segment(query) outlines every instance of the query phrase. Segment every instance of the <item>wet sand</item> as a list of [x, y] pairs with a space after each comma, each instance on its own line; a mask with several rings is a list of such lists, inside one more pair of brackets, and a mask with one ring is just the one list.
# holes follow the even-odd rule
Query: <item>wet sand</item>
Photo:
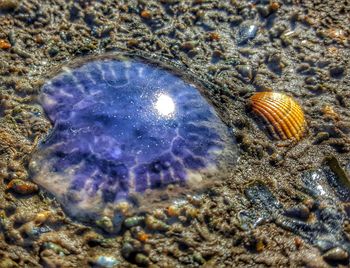
[[[324, 161], [326, 156], [335, 155], [344, 171], [350, 160], [349, 26], [350, 20], [348, 1], [323, 1], [319, 5], [313, 1], [184, 1], [169, 0], [153, 1], [29, 1], [0, 0], [0, 179], [0, 267], [114, 267], [101, 263], [106, 262], [117, 267], [238, 267], [255, 266], [294, 267], [298, 266], [323, 267], [340, 264], [349, 266], [347, 242], [350, 230], [347, 217], [348, 201], [335, 197], [339, 211], [331, 215], [343, 215], [337, 227], [345, 240], [338, 241], [338, 236], [331, 236], [332, 248], [320, 247], [318, 238], [308, 238], [309, 231], [289, 225], [289, 219], [301, 214], [304, 228], [323, 225], [325, 219], [319, 216], [330, 203], [319, 204], [315, 197], [306, 192], [301, 178], [306, 171], [327, 166]], [[38, 142], [49, 133], [51, 126], [37, 100], [41, 86], [52, 72], [79, 57], [109, 53], [113, 51], [159, 55], [171, 64], [191, 73], [207, 83], [207, 87], [213, 91], [211, 100], [223, 121], [232, 129], [240, 150], [240, 160], [235, 167], [221, 175], [222, 179], [199, 200], [189, 197], [185, 205], [173, 211], [157, 210], [142, 218], [130, 218], [120, 235], [112, 235], [102, 229], [72, 221], [51, 195], [32, 184], [28, 164]], [[262, 122], [251, 111], [246, 102], [255, 91], [278, 91], [293, 97], [303, 107], [308, 125], [306, 136], [298, 142], [284, 142], [273, 139]], [[9, 182], [19, 179], [23, 187], [10, 187]], [[285, 211], [294, 208], [297, 212], [289, 214]]]

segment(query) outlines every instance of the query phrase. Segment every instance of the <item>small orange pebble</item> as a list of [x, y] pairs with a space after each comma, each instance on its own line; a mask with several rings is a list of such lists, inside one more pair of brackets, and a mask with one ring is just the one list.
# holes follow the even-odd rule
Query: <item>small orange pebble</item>
[[199, 214], [199, 213], [198, 209], [193, 207], [189, 207], [188, 209], [187, 207], [185, 213], [187, 217], [194, 218]]
[[277, 2], [272, 2], [270, 5], [270, 9], [273, 11], [277, 11], [280, 7], [280, 4]]
[[175, 205], [170, 205], [172, 206], [167, 207], [166, 211], [168, 215], [168, 216], [173, 217], [179, 216], [180, 212], [180, 211], [179, 207]]
[[3, 49], [7, 49], [11, 48], [11, 44], [5, 40], [4, 39], [0, 39], [0, 48]]
[[335, 121], [339, 121], [340, 117], [339, 116], [334, 110], [332, 106], [328, 105], [327, 105], [323, 107], [322, 111], [324, 115], [328, 118], [330, 118]]
[[209, 39], [212, 41], [219, 41], [220, 40], [220, 36], [219, 33], [215, 32], [211, 32], [210, 34], [209, 32]]
[[137, 235], [137, 239], [142, 242], [145, 242], [149, 239], [150, 235], [142, 231], [140, 231]]
[[22, 194], [31, 194], [38, 191], [38, 187], [36, 184], [18, 179], [12, 179], [8, 184], [6, 188], [6, 190], [12, 190], [17, 193]]
[[275, 134], [282, 140], [293, 139], [300, 140], [304, 133], [306, 129], [307, 124], [305, 119], [304, 114], [299, 104], [290, 97], [284, 94], [275, 92], [259, 92], [250, 97], [250, 103], [253, 111], [267, 122], [271, 126], [270, 130]]
[[303, 242], [301, 238], [297, 237], [294, 239], [294, 241], [295, 245], [298, 250], [301, 246], [302, 246]]
[[142, 15], [140, 16], [144, 19], [151, 19], [152, 16], [150, 11], [146, 10], [143, 10], [140, 15]]
[[45, 43], [44, 38], [39, 34], [37, 34], [34, 38], [34, 39], [36, 43], [41, 45]]
[[52, 214], [52, 212], [48, 211], [43, 211], [38, 213], [37, 213], [34, 219], [34, 222], [36, 225], [40, 225], [47, 221], [51, 216]]

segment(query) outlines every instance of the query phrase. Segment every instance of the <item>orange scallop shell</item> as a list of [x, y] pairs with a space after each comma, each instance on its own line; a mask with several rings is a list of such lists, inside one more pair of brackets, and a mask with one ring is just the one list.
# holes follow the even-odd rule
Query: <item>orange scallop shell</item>
[[252, 109], [255, 113], [263, 118], [272, 127], [272, 131], [278, 135], [281, 140], [291, 139], [300, 140], [304, 133], [306, 129], [307, 124], [305, 119], [304, 114], [299, 104], [290, 97], [284, 94], [275, 92], [259, 92], [254, 94], [250, 99]]

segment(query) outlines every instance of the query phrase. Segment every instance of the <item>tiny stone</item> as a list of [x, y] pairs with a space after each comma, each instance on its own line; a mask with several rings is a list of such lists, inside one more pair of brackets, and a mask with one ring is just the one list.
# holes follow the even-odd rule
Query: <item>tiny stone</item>
[[335, 67], [331, 67], [329, 71], [329, 72], [331, 76], [331, 77], [335, 78], [339, 78], [340, 77], [344, 74], [345, 70], [346, 69], [342, 66], [333, 66]]
[[113, 232], [114, 230], [113, 228], [113, 224], [112, 220], [108, 217], [107, 216], [103, 216], [102, 218], [96, 221], [97, 226], [98, 226], [104, 230], [105, 231], [109, 233]]
[[271, 10], [271, 11], [275, 12], [280, 8], [280, 4], [277, 2], [271, 2], [270, 6], [269, 6]]
[[151, 12], [147, 10], [144, 10], [140, 13], [142, 14], [140, 14], [143, 19], [147, 19], [148, 20], [152, 18], [152, 16]]
[[283, 160], [283, 156], [281, 154], [277, 153], [274, 153], [270, 156], [270, 160], [269, 160], [272, 165], [276, 165], [280, 164]]
[[314, 143], [314, 144], [318, 144], [325, 140], [329, 139], [329, 135], [330, 136], [328, 132], [320, 132], [318, 133], [317, 134], [315, 138]]
[[209, 35], [209, 39], [212, 41], [219, 41], [220, 39], [220, 34], [216, 32], [211, 32]]
[[309, 85], [316, 85], [317, 83], [317, 79], [314, 77], [306, 77], [305, 79], [305, 83]]
[[256, 35], [258, 30], [258, 26], [254, 24], [247, 23], [240, 25], [237, 37], [237, 44], [239, 45], [243, 45], [247, 43], [250, 40], [254, 39]]
[[328, 250], [323, 256], [324, 259], [330, 261], [345, 261], [349, 256], [349, 255], [346, 251], [339, 247], [335, 247], [335, 248]]
[[125, 227], [129, 228], [139, 225], [143, 222], [145, 218], [142, 216], [136, 216], [132, 217], [125, 219], [124, 223]]
[[261, 5], [257, 6], [257, 9], [259, 13], [261, 16], [266, 18], [267, 17], [270, 15], [271, 11], [269, 7], [270, 6], [259, 6]]
[[196, 43], [192, 41], [187, 41], [189, 42], [184, 42], [181, 46], [183, 50], [188, 51], [189, 51], [195, 48], [196, 44]]
[[13, 47], [12, 49], [14, 53], [15, 53], [19, 56], [23, 58], [30, 58], [31, 56], [30, 54], [23, 50], [18, 47]]
[[193, 260], [199, 264], [204, 264], [205, 262], [205, 260], [199, 252], [195, 252], [193, 255]]
[[17, 8], [19, 4], [19, 1], [13, 0], [0, 0], [0, 11], [5, 11], [12, 10]]
[[129, 41], [128, 39], [127, 46], [130, 47], [135, 47], [139, 45], [140, 41], [136, 39], [130, 39]]
[[134, 252], [134, 247], [129, 243], [127, 242], [123, 244], [121, 251], [122, 256], [126, 259], [128, 259], [133, 252]]
[[59, 49], [55, 46], [51, 47], [48, 49], [48, 54], [52, 57], [56, 56], [59, 52]]
[[0, 48], [3, 49], [7, 49], [11, 48], [11, 44], [5, 40], [1, 39], [0, 40]]
[[135, 256], [135, 262], [140, 265], [142, 266], [146, 266], [149, 264], [149, 260], [148, 257], [143, 254], [139, 253]]
[[251, 80], [253, 76], [251, 67], [247, 65], [238, 65], [237, 67], [236, 65], [236, 70], [237, 70], [239, 74], [246, 78], [249, 78]]

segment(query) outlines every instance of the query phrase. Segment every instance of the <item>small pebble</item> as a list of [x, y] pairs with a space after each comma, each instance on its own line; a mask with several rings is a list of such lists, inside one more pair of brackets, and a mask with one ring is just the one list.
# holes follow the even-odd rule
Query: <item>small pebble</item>
[[137, 239], [141, 242], [146, 242], [149, 238], [151, 236], [143, 231], [139, 231], [141, 232], [137, 233]]
[[311, 76], [312, 77], [306, 77], [305, 79], [305, 83], [309, 85], [316, 85], [317, 83], [317, 79], [315, 77]]
[[263, 240], [264, 239], [258, 239], [256, 242], [255, 246], [255, 250], [259, 253], [263, 252], [265, 248], [265, 244]]
[[11, 190], [19, 194], [30, 194], [34, 193], [38, 191], [38, 187], [36, 184], [18, 179], [12, 179], [8, 184], [6, 188], [7, 190]]
[[45, 249], [49, 249], [53, 251], [60, 256], [68, 255], [70, 252], [67, 250], [63, 248], [59, 245], [56, 244], [52, 242], [46, 242], [43, 244], [43, 248]]
[[349, 255], [346, 251], [339, 247], [335, 247], [335, 248], [328, 250], [324, 255], [323, 253], [323, 257], [325, 260], [332, 261], [344, 261], [348, 259]]
[[252, 80], [253, 76], [252, 68], [248, 65], [238, 65], [237, 64], [236, 69], [241, 76], [245, 78], [249, 78], [249, 80]]
[[56, 46], [52, 46], [48, 49], [47, 53], [48, 51], [48, 54], [52, 57], [56, 56], [59, 52], [59, 48]]
[[148, 266], [149, 264], [149, 258], [143, 254], [139, 253], [135, 256], [135, 262], [139, 265], [144, 266]]
[[185, 51], [189, 51], [195, 48], [196, 46], [196, 42], [194, 41], [188, 41], [183, 43], [182, 42], [181, 48]]
[[46, 42], [45, 41], [43, 37], [41, 36], [43, 35], [37, 34], [34, 38], [34, 40], [37, 44], [42, 45]]
[[102, 255], [97, 257], [91, 261], [93, 264], [99, 266], [97, 267], [105, 268], [109, 268], [118, 267], [116, 266], [120, 263], [119, 262], [116, 258], [110, 256], [106, 256]]
[[37, 213], [34, 219], [34, 221], [36, 225], [40, 225], [44, 223], [49, 220], [49, 219], [52, 215], [52, 212], [50, 211], [44, 211]]
[[274, 12], [275, 12], [279, 9], [281, 5], [277, 2], [271, 2], [269, 8], [270, 6], [270, 9]]
[[126, 259], [128, 259], [135, 250], [131, 243], [127, 242], [126, 242], [122, 244], [121, 252], [122, 256]]
[[139, 45], [140, 43], [140, 41], [136, 39], [133, 38], [133, 39], [128, 40], [127, 42], [127, 46], [130, 47], [135, 47]]
[[205, 263], [206, 262], [205, 260], [199, 252], [195, 252], [193, 255], [193, 260], [199, 264], [201, 265]]
[[313, 143], [315, 144], [319, 144], [324, 141], [329, 139], [330, 136], [328, 132], [318, 132], [315, 138]]
[[269, 54], [267, 61], [269, 69], [278, 74], [280, 74], [286, 66], [282, 59], [281, 55], [279, 54], [271, 54], [270, 56]]
[[147, 215], [145, 222], [148, 229], [152, 230], [161, 231], [168, 231], [170, 227], [170, 226], [165, 223], [164, 222], [153, 217], [154, 216]]
[[133, 216], [135, 217], [130, 217], [126, 219], [125, 218], [124, 225], [125, 227], [129, 228], [139, 225], [143, 223], [145, 219], [145, 217], [141, 216]]
[[256, 35], [258, 30], [258, 26], [254, 24], [247, 23], [240, 26], [237, 37], [237, 44], [242, 45], [246, 43], [250, 40], [254, 39]]
[[32, 56], [29, 53], [23, 50], [16, 46], [12, 48], [13, 52], [19, 56], [23, 58], [29, 58]]
[[152, 16], [151, 12], [147, 10], [143, 10], [140, 15], [141, 15], [142, 18], [148, 20], [152, 18]]
[[297, 237], [294, 239], [294, 241], [295, 245], [298, 250], [303, 244], [303, 240], [301, 238]]
[[286, 214], [287, 215], [291, 217], [298, 218], [303, 220], [307, 220], [309, 218], [310, 212], [310, 211], [306, 205], [302, 204], [301, 204], [289, 209], [285, 212]]
[[11, 44], [5, 40], [4, 39], [0, 39], [0, 48], [3, 49], [7, 49], [11, 48]]
[[108, 233], [112, 233], [114, 230], [113, 222], [112, 221], [109, 217], [105, 216], [103, 216], [103, 217], [96, 221], [96, 225]]
[[270, 15], [272, 11], [269, 6], [266, 6], [258, 5], [257, 8], [258, 11], [261, 16], [265, 18], [269, 16]]
[[269, 162], [273, 165], [277, 165], [281, 164], [283, 160], [284, 160], [283, 155], [282, 155], [279, 153], [276, 152], [274, 153], [270, 156]]
[[15, 9], [18, 7], [20, 1], [14, 0], [0, 0], [0, 11], [7, 11]]
[[216, 32], [213, 32], [209, 33], [209, 39], [212, 41], [219, 41], [220, 39], [220, 34]]
[[339, 78], [340, 77], [344, 74], [345, 70], [346, 69], [342, 66], [334, 66], [330, 68], [329, 72], [331, 77], [335, 78]]

